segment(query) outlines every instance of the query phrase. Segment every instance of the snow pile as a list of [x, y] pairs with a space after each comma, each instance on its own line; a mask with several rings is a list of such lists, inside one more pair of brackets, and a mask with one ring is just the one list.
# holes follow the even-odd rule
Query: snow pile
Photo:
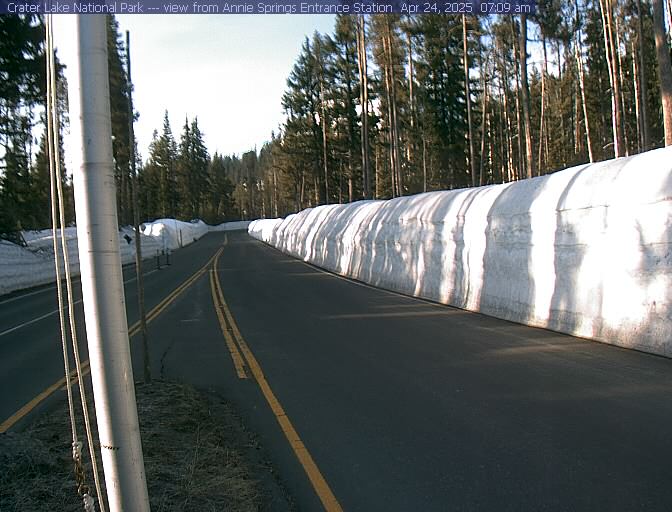
[[672, 147], [625, 158], [571, 168], [551, 175], [513, 183], [470, 189], [422, 194], [385, 201], [363, 201], [346, 205], [330, 205], [302, 211], [285, 219], [259, 220], [250, 224], [249, 233], [291, 255], [341, 274], [373, 285], [510, 320], [672, 357]]
[[190, 244], [208, 233], [209, 228], [207, 224], [200, 220], [190, 222], [186, 222], [173, 219], [160, 219], [150, 223], [145, 224], [143, 231], [144, 234], [153, 238], [161, 245], [162, 250], [174, 250]]
[[[0, 295], [16, 290], [47, 283], [55, 281], [52, 234], [50, 229], [39, 231], [26, 231], [22, 233], [28, 247], [22, 247], [8, 242], [0, 241]], [[75, 274], [79, 273], [79, 262], [76, 232], [76, 228], [70, 227], [65, 230], [66, 245], [68, 252], [71, 271]], [[64, 262], [61, 254], [60, 262], [62, 272], [64, 269]], [[58, 236], [58, 246], [61, 247], [61, 239], [59, 231]]]
[[209, 227], [210, 231], [228, 231], [243, 230], [247, 230], [251, 221], [235, 221], [233, 222], [227, 222], [214, 226]]
[[[22, 232], [28, 246], [24, 248], [8, 242], [0, 241], [0, 296], [14, 291], [55, 281], [52, 234], [50, 229], [46, 230]], [[191, 223], [163, 219], [159, 221], [144, 224], [141, 228], [141, 245], [144, 258], [154, 257], [158, 251], [162, 253], [190, 244], [208, 232], [208, 226], [201, 221]], [[135, 262], [135, 233], [133, 227], [123, 227], [119, 233], [119, 246], [122, 265]], [[71, 271], [75, 275], [79, 275], [79, 260], [76, 227], [68, 227], [65, 232]], [[63, 259], [61, 255], [61, 264], [63, 269]]]

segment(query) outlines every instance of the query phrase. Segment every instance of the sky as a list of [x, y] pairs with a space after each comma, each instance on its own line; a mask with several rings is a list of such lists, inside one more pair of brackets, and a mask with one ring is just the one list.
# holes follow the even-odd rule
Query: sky
[[[126, 29], [130, 31], [134, 107], [140, 116], [135, 125], [135, 132], [142, 158], [146, 161], [153, 130], [161, 132], [164, 112], [168, 110], [173, 134], [178, 141], [186, 118], [196, 117], [210, 153], [239, 154], [264, 144], [283, 122], [281, 99], [287, 80], [304, 39], [316, 30], [322, 33], [333, 33], [335, 18], [330, 15], [228, 15], [117, 15], [123, 39]], [[71, 50], [72, 28], [67, 28], [69, 15], [54, 17], [63, 23], [63, 28], [55, 27], [55, 42], [67, 55]]]

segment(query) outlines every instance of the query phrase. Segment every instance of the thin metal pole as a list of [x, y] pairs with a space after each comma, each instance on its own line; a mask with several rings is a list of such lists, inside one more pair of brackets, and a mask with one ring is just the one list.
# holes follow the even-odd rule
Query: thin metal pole
[[151, 382], [151, 371], [145, 306], [144, 299], [144, 284], [142, 268], [142, 253], [140, 229], [139, 230], [140, 219], [138, 195], [138, 183], [136, 167], [134, 128], [134, 115], [132, 95], [131, 61], [130, 50], [130, 32], [126, 31], [127, 70], [128, 90], [129, 128], [129, 138], [132, 196], [136, 252], [135, 256], [137, 283], [138, 301], [138, 308], [140, 319], [142, 337], [143, 353], [143, 374], [145, 383]]
[[77, 19], [77, 47], [76, 78], [71, 85], [71, 119], [81, 144], [80, 167], [74, 172], [74, 189], [82, 290], [92, 379], [103, 465], [110, 511], [150, 512], [135, 398], [119, 249], [115, 181], [112, 155], [106, 29], [106, 18], [102, 15], [79, 15]]

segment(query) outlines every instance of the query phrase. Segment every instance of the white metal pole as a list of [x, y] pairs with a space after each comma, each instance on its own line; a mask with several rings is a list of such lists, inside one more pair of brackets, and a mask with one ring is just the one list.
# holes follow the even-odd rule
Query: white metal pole
[[91, 371], [103, 465], [110, 511], [148, 512], [149, 508], [134, 389], [119, 249], [115, 181], [112, 153], [106, 30], [106, 20], [104, 15], [79, 15], [77, 19], [77, 74], [70, 95], [71, 117], [81, 143], [81, 164], [74, 174], [75, 203], [82, 288]]

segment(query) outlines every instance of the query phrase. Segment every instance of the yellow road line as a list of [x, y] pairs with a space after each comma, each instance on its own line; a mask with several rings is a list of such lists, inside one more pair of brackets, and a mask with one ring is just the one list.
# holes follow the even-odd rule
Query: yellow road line
[[267, 381], [259, 364], [242, 336], [223, 296], [221, 284], [216, 271], [218, 256], [214, 264], [214, 277], [218, 298], [227, 321], [231, 328], [248, 365], [285, 436], [307, 475], [324, 508], [328, 512], [342, 512], [342, 508], [301, 439]]
[[210, 274], [211, 292], [215, 309], [220, 325], [223, 334], [233, 362], [238, 378], [243, 379], [247, 379], [248, 377], [245, 371], [242, 357], [230, 333], [223, 315], [220, 303], [219, 302], [215, 286], [214, 270], [210, 270]]
[[[27, 403], [12, 415], [0, 424], [0, 434], [5, 432], [52, 394], [59, 389], [67, 385], [66, 378], [63, 377], [43, 391]], [[200, 277], [206, 272], [208, 268], [224, 249], [220, 248], [215, 255], [212, 256], [204, 266], [174, 290], [147, 314], [147, 323], [154, 319], [184, 291]], [[129, 338], [138, 333], [140, 329], [140, 323], [138, 320], [129, 330]], [[86, 375], [90, 372], [89, 361], [87, 360], [82, 363], [82, 374]], [[73, 377], [76, 379], [76, 371], [73, 371]], [[70, 380], [73, 385], [77, 380]]]

